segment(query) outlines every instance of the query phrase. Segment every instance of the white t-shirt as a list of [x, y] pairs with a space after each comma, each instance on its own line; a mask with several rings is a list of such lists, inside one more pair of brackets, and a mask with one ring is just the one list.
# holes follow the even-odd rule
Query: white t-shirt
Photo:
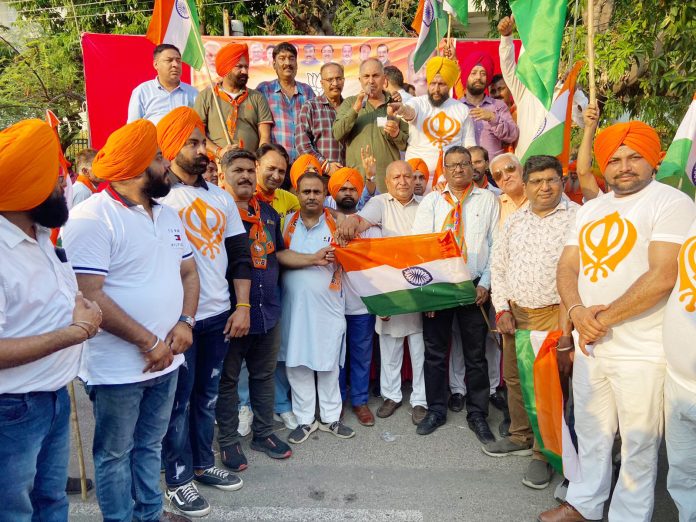
[[225, 191], [216, 186], [203, 181], [208, 188], [191, 186], [179, 182], [173, 183], [170, 193], [159, 201], [177, 210], [186, 230], [186, 235], [192, 247], [200, 280], [200, 294], [196, 320], [206, 319], [228, 311], [230, 307], [230, 298], [228, 284], [225, 276], [228, 264], [228, 260], [224, 242], [227, 237], [246, 233], [234, 199]]
[[79, 181], [72, 184], [73, 193], [71, 207], [76, 205], [84, 201], [94, 194], [92, 192], [85, 184]]
[[[50, 230], [36, 226], [37, 240], [31, 238], [0, 214], [0, 339], [19, 338], [44, 334], [67, 326], [71, 323], [77, 285], [70, 263], [61, 263], [50, 240]], [[0, 393], [23, 393], [58, 390], [74, 379], [78, 373], [82, 344], [58, 351], [35, 361], [12, 368], [0, 369]]]
[[429, 191], [438, 160], [440, 143], [444, 151], [456, 145], [468, 147], [476, 145], [474, 125], [469, 115], [469, 109], [462, 103], [451, 98], [447, 100], [439, 107], [434, 107], [426, 94], [412, 99], [405, 103], [416, 111], [416, 118], [409, 122], [408, 146], [405, 155], [406, 160], [420, 158], [426, 163], [431, 174], [427, 190]]
[[663, 327], [663, 341], [667, 364], [667, 371], [677, 383], [688, 390], [696, 396], [696, 221], [691, 227], [679, 254], [679, 273], [677, 283], [665, 307]]
[[[584, 306], [609, 304], [624, 294], [635, 281], [648, 270], [648, 247], [652, 241], [682, 244], [696, 213], [694, 202], [676, 189], [655, 181], [638, 193], [618, 198], [613, 192], [603, 194], [581, 207], [577, 212], [575, 224], [566, 244], [579, 247], [580, 265], [578, 288]], [[661, 360], [665, 357], [662, 342], [662, 323], [666, 299], [641, 314], [612, 327], [607, 335], [594, 345], [594, 356], [621, 359]]]
[[[103, 291], [130, 316], [162, 340], [176, 324], [182, 312], [184, 295], [180, 272], [181, 261], [193, 256], [182, 222], [173, 209], [164, 205], [154, 205], [152, 219], [141, 205], [131, 206], [108, 189], [93, 196], [73, 209], [63, 232], [63, 242], [74, 271], [79, 274], [105, 275]], [[145, 359], [136, 346], [103, 330], [89, 341], [89, 347], [84, 351], [80, 375], [88, 384], [124, 384], [145, 381], [176, 370], [184, 359], [183, 354], [176, 355], [172, 364], [161, 372], [143, 373]]]

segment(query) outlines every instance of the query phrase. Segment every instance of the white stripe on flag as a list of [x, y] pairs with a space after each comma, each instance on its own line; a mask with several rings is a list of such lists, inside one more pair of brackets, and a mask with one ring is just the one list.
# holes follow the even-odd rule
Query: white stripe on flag
[[189, 12], [186, 9], [185, 0], [175, 0], [173, 4], [172, 11], [163, 41], [171, 44], [177, 47], [183, 55], [191, 29], [191, 21]]

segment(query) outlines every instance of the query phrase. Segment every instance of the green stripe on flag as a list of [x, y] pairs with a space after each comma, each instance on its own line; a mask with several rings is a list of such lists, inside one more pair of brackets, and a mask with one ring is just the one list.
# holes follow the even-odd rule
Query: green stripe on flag
[[417, 312], [436, 311], [474, 303], [476, 298], [476, 290], [471, 280], [459, 283], [436, 283], [413, 289], [401, 290], [365, 297], [361, 297], [369, 312], [382, 317]]
[[457, 18], [464, 26], [468, 26], [468, 0], [444, 0], [443, 5], [443, 10], [451, 14]]
[[203, 45], [199, 30], [200, 23], [195, 0], [186, 0], [190, 10], [191, 16], [191, 29], [188, 36], [185, 48], [182, 53], [182, 61], [188, 64], [193, 68], [197, 70], [201, 69], [203, 65], [204, 57], [202, 53]]
[[661, 164], [656, 176], [656, 180], [662, 182], [680, 190], [694, 200], [696, 193], [696, 188], [691, 180], [685, 171], [686, 165], [694, 143], [689, 139], [680, 139], [673, 142], [670, 146]]
[[437, 48], [440, 42], [446, 34], [448, 21], [441, 4], [439, 0], [425, 0], [426, 6], [425, 8], [424, 19], [425, 21], [430, 8], [433, 17], [429, 26], [422, 26], [420, 36], [426, 33], [419, 45], [418, 45], [414, 54], [414, 70], [417, 71], [423, 66], [430, 56]]
[[554, 126], [551, 130], [544, 132], [532, 141], [526, 151], [521, 161], [523, 165], [529, 157], [537, 155], [544, 155], [557, 156], [561, 154], [563, 150], [564, 124]]

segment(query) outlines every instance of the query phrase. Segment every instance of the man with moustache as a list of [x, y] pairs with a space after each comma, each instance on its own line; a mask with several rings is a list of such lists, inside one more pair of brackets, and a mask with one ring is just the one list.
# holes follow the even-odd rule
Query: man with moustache
[[493, 184], [489, 167], [489, 158], [488, 151], [484, 148], [480, 146], [468, 147], [472, 157], [472, 167], [474, 172], [473, 179], [476, 184], [479, 188], [487, 189], [494, 193], [497, 197], [502, 194], [502, 190]]
[[[256, 90], [246, 88], [249, 77], [249, 56], [247, 44], [229, 43], [219, 50], [215, 56], [216, 70], [221, 79], [212, 87], [208, 87], [201, 92], [197, 98], [194, 108], [204, 122], [207, 150], [219, 160], [229, 149], [237, 147], [254, 152], [260, 145], [270, 142], [273, 118], [266, 99]], [[215, 104], [219, 104], [224, 122], [220, 121], [220, 117]], [[228, 145], [228, 137], [232, 144]]]
[[[169, 177], [172, 190], [158, 202], [176, 210], [184, 225], [187, 237], [192, 246], [200, 281], [200, 293], [196, 317], [181, 317], [192, 330], [193, 340], [191, 347], [185, 354], [185, 362], [179, 370], [174, 405], [163, 445], [163, 458], [165, 466], [166, 496], [179, 511], [192, 516], [203, 516], [211, 511], [209, 503], [198, 491], [195, 482], [226, 491], [233, 491], [242, 487], [241, 479], [216, 466], [212, 448], [214, 432], [215, 409], [223, 361], [228, 350], [228, 339], [245, 335], [249, 327], [249, 293], [251, 274], [251, 262], [247, 245], [247, 236], [233, 200], [224, 190], [202, 179], [208, 164], [203, 122], [193, 109], [181, 107], [168, 114], [157, 125], [158, 141], [164, 157], [171, 162]], [[230, 299], [230, 287], [234, 289], [234, 298]], [[235, 312], [230, 313], [231, 302]]]
[[293, 45], [287, 42], [283, 42], [275, 46], [273, 53], [273, 66], [277, 76], [276, 80], [261, 82], [256, 88], [267, 100], [275, 123], [272, 135], [273, 142], [283, 146], [289, 155], [291, 162], [295, 160], [299, 154], [295, 147], [295, 130], [300, 109], [305, 102], [315, 97], [313, 90], [308, 84], [296, 81], [297, 67], [297, 50]]
[[414, 195], [421, 196], [425, 195], [430, 173], [426, 163], [421, 158], [410, 158], [407, 162], [411, 167], [413, 172], [414, 186]]
[[342, 47], [342, 58], [341, 63], [345, 66], [349, 66], [352, 62], [352, 51], [353, 53], [352, 46], [349, 44], [344, 44]]
[[502, 194], [498, 198], [500, 205], [500, 216], [498, 226], [501, 230], [510, 215], [516, 211], [527, 207], [529, 203], [524, 189], [523, 174], [523, 170], [518, 158], [513, 153], [504, 153], [494, 158], [490, 165], [490, 169], [494, 180], [502, 191]]
[[[0, 274], [0, 466], [11, 474], [0, 494], [3, 519], [21, 522], [33, 520], [68, 520], [68, 501], [65, 493], [70, 453], [70, 402], [66, 387], [78, 374], [83, 342], [96, 334], [102, 320], [100, 306], [79, 294], [74, 274], [69, 264], [58, 256], [50, 239], [51, 228], [62, 226], [68, 218], [68, 210], [59, 173], [59, 144], [53, 131], [45, 122], [36, 119], [20, 121], [0, 132], [0, 179], [3, 189], [0, 193], [0, 255], [2, 259]], [[37, 150], [35, 154], [26, 155], [28, 150]]]
[[94, 174], [109, 183], [105, 189], [73, 209], [63, 235], [65, 249], [77, 277], [78, 286], [86, 298], [96, 301], [105, 313], [100, 332], [92, 339], [83, 359], [80, 377], [86, 382], [94, 410], [95, 424], [93, 451], [98, 503], [105, 520], [181, 520], [162, 513], [162, 492], [160, 488], [161, 442], [167, 430], [175, 394], [178, 370], [192, 341], [192, 331], [185, 317], [195, 317], [199, 295], [199, 281], [193, 254], [182, 223], [174, 210], [154, 200], [169, 194], [168, 162], [158, 148], [156, 127], [148, 120], [137, 120], [113, 132], [94, 160]]
[[517, 111], [515, 103], [511, 93], [501, 73], [493, 76], [489, 89], [490, 96], [495, 99], [503, 100], [507, 106], [514, 121], [517, 122]]

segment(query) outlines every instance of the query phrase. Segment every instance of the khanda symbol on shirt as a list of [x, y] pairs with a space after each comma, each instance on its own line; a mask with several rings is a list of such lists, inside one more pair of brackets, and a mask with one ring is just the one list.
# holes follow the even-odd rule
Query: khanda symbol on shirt
[[185, 226], [187, 237], [193, 246], [203, 255], [209, 257], [212, 261], [221, 251], [221, 246], [226, 225], [226, 217], [224, 213], [208, 204], [200, 198], [196, 198], [190, 205], [179, 212], [181, 218]]
[[684, 307], [687, 312], [692, 312], [696, 311], [696, 236], [688, 239], [683, 245], [680, 251], [678, 260], [679, 276], [679, 302], [685, 302]]
[[579, 240], [581, 259], [584, 275], [590, 275], [590, 282], [597, 282], [599, 273], [604, 278], [608, 277], [610, 269], [613, 272], [621, 261], [629, 254], [636, 242], [637, 234], [635, 227], [630, 221], [621, 218], [617, 211], [599, 220], [588, 223], [581, 228]]
[[441, 111], [435, 115], [424, 120], [422, 127], [425, 134], [433, 145], [442, 147], [448, 144], [459, 134], [461, 127], [461, 122], [447, 116], [445, 112]]

